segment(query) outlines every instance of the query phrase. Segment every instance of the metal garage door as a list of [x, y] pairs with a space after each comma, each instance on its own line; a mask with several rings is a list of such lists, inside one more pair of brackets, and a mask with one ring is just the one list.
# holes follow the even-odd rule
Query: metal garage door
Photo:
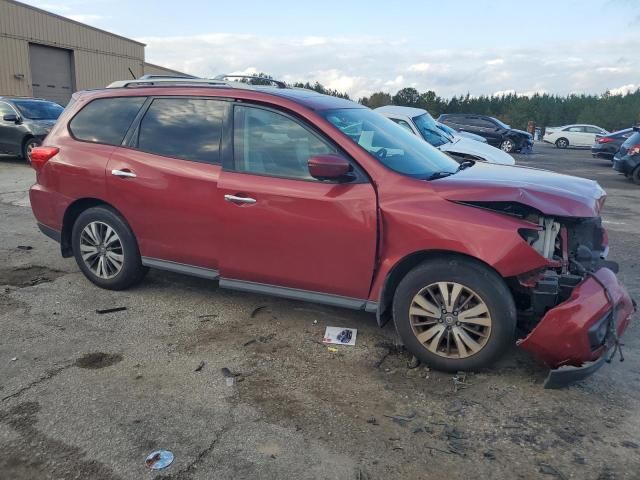
[[33, 96], [47, 99], [64, 106], [68, 103], [73, 92], [73, 82], [72, 51], [63, 49], [50, 47], [37, 44], [29, 44], [30, 63], [33, 91]]

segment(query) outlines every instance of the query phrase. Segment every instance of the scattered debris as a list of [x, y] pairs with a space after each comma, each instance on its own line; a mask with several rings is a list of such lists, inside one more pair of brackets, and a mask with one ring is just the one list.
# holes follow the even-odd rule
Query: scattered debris
[[355, 345], [357, 333], [357, 329], [346, 328], [338, 327], [333, 327], [327, 326], [325, 332], [323, 342], [326, 344], [337, 344], [353, 346]]
[[243, 342], [243, 346], [245, 346], [245, 347], [257, 342], [258, 341], [254, 338], [249, 340], [244, 343]]
[[268, 307], [268, 305], [260, 305], [253, 310], [250, 315], [250, 318], [255, 318], [260, 312]]
[[314, 326], [315, 325], [319, 322], [318, 321], [316, 318], [313, 322]]
[[416, 356], [412, 356], [412, 358], [408, 361], [407, 366], [408, 369], [414, 369], [420, 366], [421, 362], [420, 361]]
[[461, 371], [456, 374], [456, 375], [452, 377], [453, 383], [453, 391], [456, 392], [460, 389], [467, 388], [465, 387], [470, 386], [470, 384], [466, 383], [466, 373]]
[[197, 367], [196, 366], [195, 372], [199, 372], [203, 369], [205, 365], [205, 361], [201, 361]]
[[496, 456], [494, 452], [490, 450], [483, 452], [484, 459], [485, 458], [489, 460], [495, 460], [496, 458]]
[[383, 342], [377, 342], [376, 347], [380, 348], [384, 348], [386, 350], [380, 358], [374, 363], [374, 367], [379, 369], [389, 355], [402, 353], [404, 347], [401, 345], [394, 344], [390, 342], [381, 341]]
[[621, 442], [621, 446], [622, 446], [626, 448], [636, 449], [640, 448], [640, 446], [636, 443], [632, 441], [626, 440], [625, 440]]
[[111, 307], [113, 308], [100, 309], [96, 309], [96, 313], [99, 314], [105, 314], [123, 311], [127, 311], [127, 307]]
[[174, 462], [174, 457], [173, 453], [167, 450], [158, 450], [153, 452], [146, 457], [145, 464], [149, 469], [154, 470], [161, 470], [166, 468]]
[[18, 244], [17, 249], [22, 250], [28, 251], [33, 249], [33, 247], [29, 245], [19, 245]]
[[405, 415], [383, 415], [388, 418], [389, 418], [395, 423], [401, 426], [405, 426], [415, 418], [416, 414], [416, 412], [411, 411], [413, 412], [410, 412]]
[[377, 419], [373, 416], [369, 416], [366, 421], [367, 421], [367, 423], [374, 425], [378, 425]]
[[327, 347], [327, 349], [329, 352], [334, 353], [338, 352], [338, 349], [334, 347]]
[[575, 453], [573, 455], [574, 459], [574, 463], [581, 465], [585, 465], [586, 463], [586, 462], [585, 458]]
[[554, 467], [546, 463], [538, 463], [539, 468], [539, 472], [544, 474], [553, 476], [559, 478], [563, 480], [567, 480], [567, 478], [564, 474]]
[[435, 451], [446, 454], [451, 454], [454, 452], [448, 451], [434, 447], [433, 447], [426, 445], [423, 447], [432, 451]]
[[202, 322], [206, 322], [210, 321], [211, 318], [216, 318], [220, 315], [216, 314], [201, 314], [203, 315], [198, 315], [198, 317]]
[[17, 361], [17, 357], [12, 357], [14, 358], [11, 358], [12, 363], [13, 362]]
[[225, 379], [227, 387], [228, 386], [232, 386], [237, 382], [235, 381], [240, 382], [244, 380], [243, 378], [242, 378], [240, 373], [234, 373], [229, 369], [226, 367], [222, 367], [221, 370], [222, 374]]

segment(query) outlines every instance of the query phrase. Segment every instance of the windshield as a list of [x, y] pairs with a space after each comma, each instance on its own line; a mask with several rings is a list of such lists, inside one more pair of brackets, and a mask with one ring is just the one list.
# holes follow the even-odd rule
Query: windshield
[[20, 100], [13, 102], [23, 117], [34, 120], [55, 120], [59, 117], [63, 110], [61, 106], [52, 102], [33, 100]]
[[434, 120], [429, 113], [424, 114], [413, 118], [413, 121], [423, 137], [426, 141], [435, 147], [438, 147], [447, 143], [451, 143], [449, 137], [439, 130]]
[[454, 174], [458, 168], [457, 162], [400, 126], [380, 114], [366, 108], [355, 108], [353, 109], [334, 109], [323, 112], [324, 117], [351, 140], [376, 158], [387, 167], [395, 171], [415, 178], [426, 179], [433, 178], [434, 174], [441, 173]]
[[498, 119], [497, 118], [493, 118], [494, 121], [498, 124], [504, 129], [511, 129], [511, 127], [503, 122], [502, 122]]

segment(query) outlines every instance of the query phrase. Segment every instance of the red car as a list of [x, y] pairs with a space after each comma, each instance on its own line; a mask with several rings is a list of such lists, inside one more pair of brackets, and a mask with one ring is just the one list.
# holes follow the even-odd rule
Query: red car
[[38, 179], [30, 192], [31, 204], [41, 231], [60, 242], [63, 257], [75, 256], [79, 268], [95, 285], [112, 290], [125, 289], [141, 281], [150, 266], [219, 281], [222, 287], [375, 312], [379, 325], [391, 319], [407, 349], [425, 363], [444, 371], [473, 370], [488, 366], [515, 341], [553, 369], [546, 386], [554, 387], [590, 374], [616, 349], [636, 307], [616, 276], [617, 265], [606, 260], [608, 241], [599, 216], [606, 193], [593, 181], [535, 169], [456, 161], [377, 113], [355, 103], [274, 82], [275, 86], [256, 86], [223, 80], [165, 79], [118, 82], [105, 89], [77, 93], [42, 146], [33, 150], [32, 161]]

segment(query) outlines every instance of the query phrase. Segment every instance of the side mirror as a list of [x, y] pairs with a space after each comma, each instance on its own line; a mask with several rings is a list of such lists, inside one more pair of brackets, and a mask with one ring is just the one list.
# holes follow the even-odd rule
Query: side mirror
[[329, 154], [325, 155], [317, 155], [309, 158], [308, 163], [309, 172], [311, 176], [319, 180], [336, 180], [348, 174], [350, 170], [350, 165], [348, 161], [341, 156], [333, 154]]
[[3, 116], [3, 120], [9, 122], [19, 123], [19, 117], [15, 114], [6, 114]]

